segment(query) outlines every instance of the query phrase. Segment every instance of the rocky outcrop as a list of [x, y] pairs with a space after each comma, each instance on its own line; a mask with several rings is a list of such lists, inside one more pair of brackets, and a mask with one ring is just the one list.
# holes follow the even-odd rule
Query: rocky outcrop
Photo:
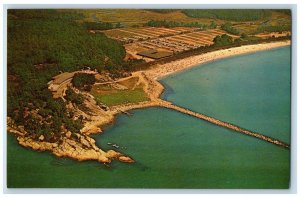
[[89, 125], [89, 123], [87, 123], [85, 127], [81, 130], [81, 132], [88, 135], [91, 134], [97, 134], [102, 132], [101, 128], [94, 125]]
[[132, 163], [135, 161], [129, 157], [125, 156], [120, 156], [118, 159], [119, 161], [128, 163]]
[[117, 159], [122, 162], [131, 163], [135, 162], [134, 161], [134, 160], [127, 156], [125, 156], [120, 153], [113, 150], [109, 150], [108, 152], [107, 150], [106, 156], [109, 158]]
[[[102, 163], [110, 163], [111, 161], [110, 159], [106, 157], [106, 153], [102, 150], [97, 147], [94, 143], [90, 142], [82, 136], [80, 136], [80, 140], [79, 142], [71, 139], [65, 138], [64, 139], [62, 143], [57, 148], [53, 149], [53, 153], [57, 156], [62, 157], [69, 157], [80, 161], [91, 160], [95, 160]], [[82, 141], [83, 142], [85, 143], [83, 145]]]
[[17, 139], [20, 145], [31, 148], [34, 150], [43, 151], [50, 151], [57, 147], [59, 145], [55, 143], [45, 142], [36, 141], [32, 139], [29, 137], [17, 137]]
[[[7, 128], [9, 132], [14, 133], [17, 137], [19, 144], [25, 147], [30, 148], [34, 150], [41, 151], [50, 151], [55, 155], [59, 157], [68, 157], [77, 160], [82, 161], [91, 160], [95, 160], [102, 163], [110, 163], [114, 159], [124, 162], [131, 163], [135, 161], [128, 157], [122, 154], [113, 150], [110, 150], [106, 152], [100, 149], [96, 144], [95, 140], [87, 135], [76, 133], [66, 132], [60, 139], [59, 143], [55, 143], [44, 141], [44, 138], [39, 137], [37, 141], [29, 136], [26, 136], [26, 131], [22, 131], [22, 127], [15, 126], [10, 118], [9, 120]], [[123, 160], [127, 158], [129, 160]]]
[[16, 125], [13, 120], [9, 117], [7, 117], [7, 131], [8, 131], [18, 136], [24, 136], [26, 135], [26, 131], [25, 131], [23, 126], [16, 126]]

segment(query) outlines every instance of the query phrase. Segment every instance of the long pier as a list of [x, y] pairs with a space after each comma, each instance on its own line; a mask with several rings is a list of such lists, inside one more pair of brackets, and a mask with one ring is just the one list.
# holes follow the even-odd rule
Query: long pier
[[219, 126], [230, 129], [237, 132], [250, 136], [254, 137], [273, 144], [289, 149], [290, 147], [291, 146], [279, 140], [263, 135], [259, 133], [248, 130], [232, 124], [222, 121], [206, 115], [200, 113], [194, 112], [188, 109], [181, 107], [178, 106], [166, 101], [161, 100], [159, 103], [159, 106], [177, 111], [185, 114], [188, 115], [204, 120]]

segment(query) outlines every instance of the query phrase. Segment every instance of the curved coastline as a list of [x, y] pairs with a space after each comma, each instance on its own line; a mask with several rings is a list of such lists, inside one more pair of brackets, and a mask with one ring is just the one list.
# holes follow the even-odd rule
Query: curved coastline
[[[150, 101], [145, 102], [141, 102], [137, 104], [133, 104], [119, 105], [112, 108], [110, 119], [105, 121], [105, 124], [98, 125], [101, 129], [108, 124], [112, 124], [115, 120], [116, 116], [120, 113], [135, 109], [139, 109], [151, 107], [157, 107], [170, 108], [174, 110], [175, 105], [170, 102], [163, 99], [162, 95], [165, 89], [164, 84], [159, 81], [170, 75], [174, 75], [178, 73], [183, 72], [187, 70], [195, 67], [199, 67], [206, 63], [234, 56], [245, 54], [253, 53], [261, 51], [270, 50], [281, 47], [288, 46], [292, 43], [288, 40], [286, 41], [275, 42], [269, 43], [265, 43], [254, 45], [248, 45], [220, 50], [215, 51], [193, 56], [186, 58], [173, 61], [163, 64], [159, 64], [155, 65], [148, 69], [143, 71], [133, 72], [132, 76], [136, 76], [143, 79], [142, 81], [146, 84], [144, 91], [149, 95]], [[289, 149], [289, 145], [279, 140], [274, 139], [270, 137], [265, 136], [259, 133], [250, 131], [243, 133], [266, 141]], [[233, 126], [227, 127], [234, 130], [241, 127], [230, 124], [228, 124]], [[210, 116], [203, 115], [207, 121], [211, 119]], [[248, 131], [245, 129], [239, 130], [237, 132], [244, 131]], [[219, 123], [218, 125], [222, 126], [224, 125]], [[226, 126], [228, 123], [224, 122]], [[216, 119], [218, 122], [220, 121]]]
[[189, 57], [173, 61], [163, 64], [158, 64], [153, 66], [149, 69], [144, 72], [155, 80], [159, 80], [170, 75], [173, 75], [179, 72], [182, 72], [193, 67], [200, 66], [203, 64], [221, 59], [229, 57], [234, 56], [262, 51], [269, 50], [290, 45], [291, 45], [290, 39], [285, 41], [274, 42], [268, 43], [264, 43], [252, 45], [245, 45], [238, 47], [234, 47], [215, 51]]
[[[174, 109], [178, 108], [170, 102], [160, 99], [165, 87], [158, 81], [163, 78], [186, 70], [213, 61], [233, 56], [267, 50], [290, 45], [290, 41], [279, 41], [281, 42], [266, 43], [254, 45], [248, 45], [215, 51], [193, 56], [163, 64], [157, 64], [146, 70], [142, 71], [133, 72], [132, 76], [138, 77], [144, 85], [143, 89], [148, 96], [149, 100], [144, 102], [114, 106], [109, 110], [105, 112], [93, 103], [94, 112], [98, 115], [86, 122], [84, 128], [76, 135], [81, 138], [81, 142], [71, 142], [67, 134], [63, 145], [51, 145], [44, 141], [35, 141], [31, 139], [21, 137], [25, 131], [22, 131], [20, 136], [18, 127], [12, 127], [10, 132], [15, 133], [18, 137], [19, 144], [36, 150], [43, 151], [47, 150], [59, 157], [69, 157], [80, 161], [85, 160], [95, 160], [104, 163], [110, 163], [112, 159], [117, 159], [121, 161], [130, 163], [135, 161], [130, 158], [112, 150], [105, 152], [95, 144], [95, 140], [88, 135], [91, 134], [101, 133], [106, 125], [110, 123], [113, 123], [117, 115], [133, 109], [138, 109], [150, 107], [162, 107]], [[209, 121], [211, 118], [201, 114], [202, 119]], [[270, 139], [269, 143], [272, 141], [279, 145], [282, 143], [277, 140]], [[75, 154], [70, 145], [76, 145]], [[220, 120], [221, 125], [229, 124]], [[82, 149], [86, 145], [88, 145], [88, 149]], [[280, 146], [287, 147], [289, 146], [284, 144]], [[213, 118], [217, 123], [219, 120]], [[234, 125], [227, 128], [229, 128], [236, 127]], [[252, 133], [250, 130], [250, 132], [246, 131], [246, 133]], [[256, 136], [255, 133], [250, 136]], [[196, 114], [196, 118], [200, 115]], [[265, 136], [262, 138], [270, 138]], [[185, 110], [181, 110], [183, 113]]]

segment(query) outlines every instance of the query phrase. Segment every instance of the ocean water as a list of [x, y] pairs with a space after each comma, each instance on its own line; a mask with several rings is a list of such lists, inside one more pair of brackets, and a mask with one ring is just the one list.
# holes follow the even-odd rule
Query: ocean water
[[237, 56], [206, 64], [202, 66], [193, 68], [179, 75], [170, 76], [161, 82], [169, 89], [161, 96], [165, 99], [181, 106], [189, 108], [193, 110], [243, 127], [281, 140], [289, 143], [290, 139], [290, 90], [291, 86], [290, 75], [290, 51], [289, 47], [282, 48], [251, 54]]
[[[134, 116], [119, 115], [113, 125], [108, 126], [102, 134], [93, 136], [100, 147], [106, 150], [113, 148], [106, 144], [112, 142], [121, 146], [118, 150], [130, 156], [137, 161], [133, 164], [126, 164], [115, 161], [107, 166], [92, 161], [88, 162], [79, 162], [68, 159], [59, 159], [48, 153], [31, 151], [20, 146], [12, 135], [8, 135], [7, 156], [7, 179], [8, 187], [36, 187], [127, 188], [240, 188], [272, 189], [277, 188], [283, 189], [289, 187], [290, 171], [290, 154], [289, 150], [271, 144], [212, 124], [174, 111], [162, 108], [148, 108], [131, 111]], [[290, 47], [285, 47], [272, 50], [228, 58], [205, 64], [187, 71], [166, 78], [161, 81], [167, 88], [163, 95], [165, 99], [198, 112], [206, 114], [251, 130], [259, 132], [286, 142], [290, 142]]]

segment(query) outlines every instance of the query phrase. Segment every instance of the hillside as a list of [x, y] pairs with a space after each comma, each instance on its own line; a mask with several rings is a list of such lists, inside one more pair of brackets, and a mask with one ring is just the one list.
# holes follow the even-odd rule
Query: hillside
[[106, 70], [117, 70], [122, 69], [122, 65], [125, 54], [124, 48], [118, 42], [108, 38], [104, 34], [90, 35], [76, 20], [82, 19], [82, 15], [74, 13], [61, 13], [54, 10], [8, 10], [8, 52], [7, 56], [8, 80], [8, 116], [12, 117], [18, 124], [24, 124], [26, 129], [37, 137], [42, 134], [49, 139], [53, 139], [54, 132], [58, 137], [62, 126], [73, 132], [77, 131], [82, 127], [80, 121], [75, 121], [69, 118], [65, 110], [65, 103], [60, 99], [53, 100], [50, 92], [47, 87], [47, 82], [51, 80], [52, 76], [56, 75], [60, 72], [73, 71], [84, 68], [84, 66], [88, 66], [99, 71]]
[[[286, 24], [290, 24], [290, 19], [289, 21], [291, 15], [290, 10], [277, 10], [241, 9], [231, 9], [227, 10], [221, 9], [196, 9], [184, 9], [186, 10], [178, 9], [150, 9], [146, 10], [140, 9], [99, 9], [95, 10], [73, 10], [74, 12], [82, 14], [85, 17], [80, 21], [93, 22], [107, 22], [115, 24], [120, 23], [125, 27], [139, 27], [143, 26], [152, 20], [157, 21], [161, 21], [165, 20], [170, 21], [175, 21], [178, 23], [185, 23], [183, 24], [192, 23], [209, 24], [213, 21], [217, 24], [221, 25], [222, 24], [229, 21], [233, 23], [238, 23], [248, 21], [259, 24], [268, 20], [272, 20], [272, 25], [277, 25], [284, 21]], [[61, 10], [62, 13], [67, 10]]]
[[[120, 155], [115, 153], [113, 155], [96, 148], [95, 141], [87, 135], [103, 130], [98, 127], [113, 121], [115, 115], [121, 112], [127, 114], [132, 105], [136, 108], [160, 104], [159, 96], [163, 88], [154, 78], [150, 78], [143, 73], [147, 70], [160, 64], [201, 54], [239, 46], [277, 41], [290, 40], [291, 19], [289, 13], [279, 10], [255, 10], [251, 16], [250, 11], [208, 10], [126, 10], [99, 9], [95, 10], [8, 10], [7, 41], [7, 101], [8, 131], [12, 131], [17, 134], [19, 143], [37, 150], [52, 150], [58, 156], [67, 156], [81, 160], [95, 159], [105, 163]], [[81, 150], [87, 148], [86, 153], [81, 156]], [[171, 65], [170, 71], [176, 69], [176, 65]], [[133, 160], [120, 158], [124, 161], [130, 162]], [[77, 154], [73, 155], [74, 146]]]

